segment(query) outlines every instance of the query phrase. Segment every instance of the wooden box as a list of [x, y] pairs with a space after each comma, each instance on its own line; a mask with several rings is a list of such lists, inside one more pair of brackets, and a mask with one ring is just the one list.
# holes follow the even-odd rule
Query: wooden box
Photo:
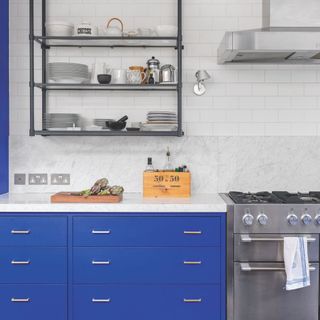
[[191, 197], [191, 172], [172, 172], [160, 171], [158, 172], [144, 172], [143, 181], [143, 193], [144, 197], [149, 198], [186, 198]]

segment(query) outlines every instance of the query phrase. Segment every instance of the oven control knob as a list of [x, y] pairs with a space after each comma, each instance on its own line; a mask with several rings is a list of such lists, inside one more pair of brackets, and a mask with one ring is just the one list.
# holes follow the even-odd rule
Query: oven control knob
[[294, 214], [289, 214], [287, 218], [288, 223], [291, 225], [297, 225], [298, 223], [298, 217]]
[[254, 219], [253, 215], [249, 214], [245, 214], [242, 219], [244, 225], [249, 226], [253, 225]]
[[304, 214], [303, 216], [302, 214], [301, 221], [304, 223], [302, 224], [309, 225], [312, 223], [312, 217], [308, 214]]
[[318, 214], [315, 218], [315, 220], [316, 224], [320, 225], [320, 214]]
[[258, 215], [257, 219], [260, 224], [262, 225], [266, 225], [268, 223], [268, 219], [267, 215], [263, 214], [259, 214], [261, 215]]

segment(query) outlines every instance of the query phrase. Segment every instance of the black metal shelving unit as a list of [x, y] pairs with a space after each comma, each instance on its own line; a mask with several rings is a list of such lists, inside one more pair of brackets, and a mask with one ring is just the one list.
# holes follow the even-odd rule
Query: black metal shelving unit
[[[183, 136], [182, 123], [182, 54], [183, 50], [182, 21], [182, 0], [177, 0], [178, 8], [178, 33], [177, 37], [106, 37], [102, 36], [90, 37], [73, 36], [71, 37], [54, 37], [46, 35], [46, 26], [47, 0], [42, 0], [41, 35], [35, 35], [34, 6], [34, 0], [29, 0], [30, 32], [29, 40], [30, 42], [30, 136], [40, 135], [45, 136], [175, 136], [179, 137]], [[47, 113], [47, 100], [49, 91], [80, 91], [78, 90], [130, 91], [174, 91], [177, 95], [177, 107], [178, 131], [152, 131], [148, 132], [144, 131], [81, 131], [57, 131], [47, 130], [44, 119]], [[77, 84], [59, 84], [47, 83], [47, 54], [51, 47], [72, 47], [121, 48], [171, 48], [177, 51], [178, 71], [178, 84], [140, 85], [131, 85], [125, 84], [121, 85]], [[42, 130], [35, 130], [35, 90], [39, 88], [42, 92]], [[35, 82], [35, 44], [40, 44], [42, 52], [42, 83]]]

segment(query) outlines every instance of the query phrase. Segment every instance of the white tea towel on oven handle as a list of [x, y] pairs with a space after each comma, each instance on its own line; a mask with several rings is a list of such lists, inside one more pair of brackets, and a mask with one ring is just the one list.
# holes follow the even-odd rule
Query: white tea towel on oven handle
[[294, 290], [310, 286], [310, 276], [309, 263], [308, 252], [307, 237], [284, 237], [284, 255], [285, 269], [287, 278], [286, 285], [286, 290]]

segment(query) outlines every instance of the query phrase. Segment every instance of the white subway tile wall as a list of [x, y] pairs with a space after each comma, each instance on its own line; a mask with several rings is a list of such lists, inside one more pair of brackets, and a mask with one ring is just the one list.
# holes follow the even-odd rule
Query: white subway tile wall
[[[183, 32], [185, 45], [183, 71], [184, 88], [183, 97], [183, 126], [187, 136], [320, 136], [320, 67], [313, 66], [249, 65], [217, 65], [217, 49], [225, 31], [260, 27], [262, 23], [262, 0], [183, 0]], [[124, 21], [125, 29], [130, 30], [140, 27], [153, 27], [159, 24], [176, 24], [177, 0], [47, 0], [49, 20], [68, 20], [76, 24], [82, 21], [89, 21], [101, 27], [108, 19], [114, 16], [120, 17]], [[127, 113], [131, 122], [144, 121], [149, 110], [161, 109], [176, 110], [175, 93], [67, 92], [49, 93], [49, 112], [67, 112], [80, 113], [90, 124], [90, 119], [103, 117], [110, 118], [118, 118]], [[28, 0], [10, 0], [10, 82], [11, 100], [10, 127], [11, 135], [28, 135], [29, 127], [29, 98], [28, 94], [29, 66], [28, 22]], [[176, 64], [174, 52], [170, 49], [81, 49], [77, 48], [63, 49], [49, 50], [49, 61], [68, 61], [84, 63], [91, 65], [96, 62], [105, 62], [112, 68], [126, 68], [131, 65], [145, 65], [147, 59], [154, 55], [160, 59], [163, 64], [168, 63]], [[202, 97], [193, 96], [194, 73], [200, 68], [207, 69], [212, 76], [211, 80], [207, 82], [207, 93]], [[36, 22], [36, 33], [40, 31], [41, 1], [35, 0]], [[36, 122], [39, 128], [41, 106], [40, 91], [36, 90]], [[36, 77], [40, 80], [41, 52], [36, 44]]]

